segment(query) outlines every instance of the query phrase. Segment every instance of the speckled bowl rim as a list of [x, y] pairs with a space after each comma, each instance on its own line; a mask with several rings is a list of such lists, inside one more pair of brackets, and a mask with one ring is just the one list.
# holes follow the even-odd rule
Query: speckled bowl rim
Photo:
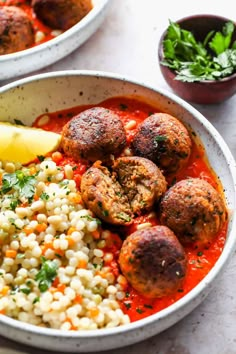
[[[234, 234], [236, 230], [236, 214], [234, 211], [231, 221], [231, 232], [228, 236], [227, 240], [221, 255], [214, 266], [201, 282], [182, 298], [166, 308], [156, 313], [145, 318], [132, 323], [113, 328], [90, 330], [69, 331], [39, 327], [10, 318], [6, 316], [0, 316], [0, 322], [13, 328], [18, 329], [24, 332], [50, 337], [58, 337], [68, 339], [85, 339], [100, 338], [125, 333], [139, 329], [172, 315], [183, 309], [196, 298], [201, 296], [207, 288], [219, 274], [225, 264], [229, 261], [230, 257], [236, 248], [236, 238]], [[182, 107], [195, 117], [200, 123], [204, 124], [205, 127], [217, 141], [228, 164], [232, 179], [235, 195], [236, 193], [236, 165], [232, 154], [224, 140], [211, 123], [198, 111], [188, 103], [174, 94], [161, 88], [145, 83], [140, 80], [136, 80], [126, 75], [124, 76], [116, 73], [87, 70], [66, 70], [35, 75], [15, 81], [0, 88], [0, 95], [14, 88], [18, 88], [22, 85], [41, 80], [51, 78], [58, 78], [70, 76], [87, 76], [117, 80], [129, 83], [153, 90]], [[115, 347], [124, 346], [121, 344]], [[178, 321], [177, 319], [174, 323]]]

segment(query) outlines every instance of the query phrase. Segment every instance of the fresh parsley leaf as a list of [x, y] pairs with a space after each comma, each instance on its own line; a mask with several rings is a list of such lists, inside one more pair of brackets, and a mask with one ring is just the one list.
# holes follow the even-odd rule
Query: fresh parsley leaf
[[44, 192], [40, 195], [40, 199], [44, 200], [45, 201], [49, 200], [50, 196], [45, 192]]
[[233, 74], [236, 70], [236, 41], [231, 46], [232, 37], [235, 27], [233, 22], [227, 22], [221, 32], [210, 31], [202, 42], [197, 41], [191, 32], [180, 28], [179, 24], [169, 21], [169, 25], [166, 37], [163, 42], [164, 59], [161, 64], [177, 72], [176, 79], [177, 80], [188, 82], [212, 80], [218, 80]]
[[119, 213], [115, 216], [119, 219], [123, 220], [127, 222], [130, 222], [131, 221], [131, 217], [127, 214], [123, 212], [121, 212]]
[[40, 162], [44, 161], [45, 157], [46, 156], [40, 155], [37, 156], [37, 157]]
[[158, 144], [158, 142], [162, 142], [167, 140], [167, 136], [163, 135], [157, 135], [155, 138], [155, 140]]
[[40, 297], [38, 296], [34, 298], [33, 303], [34, 304], [40, 301]]
[[21, 120], [15, 119], [14, 120], [15, 124], [18, 125], [25, 126], [25, 125]]
[[40, 292], [45, 292], [49, 288], [56, 277], [57, 276], [57, 272], [58, 266], [56, 262], [50, 260], [46, 260], [46, 258], [44, 257], [42, 257], [42, 263], [40, 271], [36, 274], [35, 279], [37, 282], [38, 280], [38, 285]]
[[[34, 176], [26, 176], [21, 170], [17, 170], [15, 173], [5, 174], [3, 175], [1, 193], [5, 194], [11, 191], [12, 192], [17, 192], [19, 198], [20, 198], [24, 197], [30, 201], [33, 197], [35, 193], [35, 188], [36, 180]], [[16, 201], [12, 207], [16, 207]]]
[[31, 292], [31, 289], [27, 287], [23, 287], [25, 288], [20, 288], [19, 291], [27, 295]]
[[222, 32], [216, 32], [209, 44], [209, 47], [218, 55], [222, 53], [227, 49], [229, 48], [232, 37], [232, 35], [234, 31], [234, 24], [231, 22], [227, 22], [224, 27], [223, 26]]

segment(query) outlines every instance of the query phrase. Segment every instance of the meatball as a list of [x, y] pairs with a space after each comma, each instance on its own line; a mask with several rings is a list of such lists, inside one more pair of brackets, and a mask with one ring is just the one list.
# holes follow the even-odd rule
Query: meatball
[[147, 158], [155, 163], [166, 173], [172, 173], [181, 169], [188, 161], [191, 151], [191, 140], [188, 132], [184, 125], [177, 119], [168, 114], [162, 113], [155, 113], [144, 120], [142, 124], [140, 125], [136, 134], [135, 135], [131, 146], [135, 155]]
[[0, 55], [8, 54], [24, 50], [32, 46], [34, 42], [34, 37], [33, 28], [30, 20], [24, 11], [14, 6], [0, 6]]
[[165, 193], [167, 187], [167, 183], [162, 173], [158, 167], [151, 161], [145, 158], [137, 157], [123, 157], [116, 159], [113, 166], [113, 170], [117, 173], [118, 180], [123, 188], [124, 192], [127, 196], [131, 206], [133, 213], [139, 215], [144, 211], [148, 211], [152, 208], [153, 204], [159, 200], [161, 196]]
[[77, 23], [92, 9], [92, 5], [91, 0], [33, 0], [32, 3], [33, 9], [37, 17], [46, 25], [54, 29], [66, 30], [68, 29]]
[[161, 297], [164, 296], [169, 295], [178, 290], [181, 286], [186, 273], [187, 264], [187, 260], [185, 252], [174, 233], [167, 226], [155, 226], [137, 231], [127, 237], [122, 246], [119, 257], [119, 264], [122, 272], [134, 289], [135, 289], [141, 294], [149, 298]]
[[160, 204], [160, 217], [161, 223], [169, 227], [176, 235], [182, 243], [187, 244], [195, 241], [205, 246], [211, 242], [218, 231], [220, 230], [227, 218], [227, 212], [225, 204], [221, 194], [206, 181], [198, 178], [191, 178], [189, 179], [181, 180], [169, 189], [164, 196]]
[[127, 196], [123, 192], [122, 188], [115, 178], [115, 177], [108, 169], [108, 168], [101, 165], [100, 162], [96, 162], [93, 166], [88, 169], [83, 175], [81, 181], [81, 188], [82, 198], [87, 207], [92, 211], [100, 218], [106, 222], [117, 225], [127, 225], [131, 223], [132, 219], [132, 214]]
[[105, 161], [110, 159], [111, 155], [115, 155], [120, 153], [126, 145], [126, 136], [123, 124], [120, 119], [119, 116], [110, 110], [100, 107], [94, 107], [79, 114], [70, 120], [64, 127], [62, 131], [62, 147], [66, 155], [70, 156], [77, 160], [78, 158], [87, 159], [93, 162], [97, 160]]

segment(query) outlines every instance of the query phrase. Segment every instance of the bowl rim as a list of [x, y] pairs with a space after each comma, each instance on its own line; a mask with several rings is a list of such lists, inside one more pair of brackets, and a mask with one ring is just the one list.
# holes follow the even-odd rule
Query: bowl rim
[[[4, 324], [9, 327], [36, 335], [50, 337], [58, 337], [66, 339], [86, 339], [107, 337], [119, 334], [131, 332], [135, 330], [140, 329], [157, 321], [162, 320], [186, 307], [186, 305], [190, 303], [201, 295], [205, 290], [221, 272], [224, 267], [230, 259], [236, 247], [236, 239], [233, 231], [236, 230], [236, 213], [233, 211], [230, 223], [231, 229], [221, 254], [213, 267], [198, 285], [176, 302], [164, 309], [152, 315], [134, 322], [117, 327], [91, 330], [67, 331], [59, 329], [45, 328], [30, 324], [5, 316], [0, 316], [0, 324]], [[0, 94], [4, 94], [13, 89], [19, 88], [20, 86], [30, 84], [39, 81], [56, 78], [62, 78], [74, 76], [79, 78], [84, 76], [116, 80], [126, 82], [154, 91], [170, 100], [175, 104], [179, 105], [194, 117], [198, 121], [206, 127], [207, 131], [213, 136], [220, 148], [227, 162], [233, 183], [232, 183], [235, 195], [236, 193], [236, 162], [229, 148], [223, 138], [213, 125], [196, 109], [190, 104], [175, 94], [168, 91], [157, 86], [145, 83], [140, 80], [132, 78], [128, 76], [106, 71], [82, 70], [65, 70], [33, 75], [10, 83], [0, 88]]]
[[[235, 30], [236, 32], [236, 21], [235, 21], [231, 19], [220, 15], [207, 13], [204, 13], [200, 14], [195, 14], [186, 16], [178, 19], [172, 22], [174, 22], [179, 24], [181, 23], [188, 20], [193, 20], [201, 18], [214, 18], [220, 20], [218, 21], [226, 22], [230, 21], [234, 24]], [[214, 85], [218, 85], [232, 81], [236, 78], [236, 72], [219, 80], [206, 80], [190, 82], [181, 82], [182, 84], [187, 85], [195, 84], [196, 85], [204, 85], [206, 84], [214, 86]], [[176, 75], [176, 71], [172, 69], [167, 66], [162, 64], [162, 62], [164, 58], [163, 49], [163, 42], [165, 37], [167, 33], [167, 28], [169, 27], [166, 27], [166, 28], [162, 33], [159, 39], [158, 44], [158, 55], [159, 63], [162, 68], [165, 67], [169, 72], [173, 73], [174, 78]]]
[[67, 30], [66, 30], [59, 35], [45, 42], [23, 50], [17, 52], [1, 55], [0, 56], [0, 64], [13, 60], [17, 60], [35, 55], [46, 49], [50, 47], [56, 47], [79, 31], [85, 28], [96, 18], [99, 13], [103, 11], [111, 0], [98, 0], [98, 3], [94, 5], [92, 9], [77, 23], [73, 26]]

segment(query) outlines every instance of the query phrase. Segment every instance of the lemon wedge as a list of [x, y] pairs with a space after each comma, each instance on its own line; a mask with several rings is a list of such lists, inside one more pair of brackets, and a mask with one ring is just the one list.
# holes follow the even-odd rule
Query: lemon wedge
[[61, 135], [53, 132], [46, 131], [42, 129], [11, 124], [12, 123], [0, 122], [0, 160], [6, 161], [19, 162], [22, 164], [27, 164], [31, 162], [36, 159], [40, 155], [44, 155], [48, 153], [56, 150], [59, 146], [61, 139]]

